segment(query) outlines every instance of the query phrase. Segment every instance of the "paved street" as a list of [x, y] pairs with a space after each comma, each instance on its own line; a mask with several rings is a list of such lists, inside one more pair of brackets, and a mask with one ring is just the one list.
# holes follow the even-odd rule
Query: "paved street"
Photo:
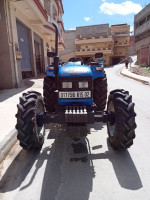
[[0, 183], [0, 199], [3, 200], [73, 200], [110, 200], [124, 200], [128, 199], [137, 200], [146, 200], [150, 199], [150, 158], [150, 108], [149, 104], [150, 96], [150, 86], [138, 82], [130, 79], [119, 74], [120, 70], [123, 68], [123, 64], [115, 67], [106, 69], [106, 72], [108, 80], [108, 90], [110, 91], [114, 89], [121, 88], [128, 90], [133, 97], [133, 102], [135, 102], [135, 112], [137, 113], [136, 122], [137, 123], [136, 136], [133, 146], [125, 152], [119, 152], [112, 149], [107, 141], [107, 128], [105, 124], [99, 123], [87, 126], [90, 133], [86, 139], [82, 139], [78, 141], [73, 140], [64, 136], [66, 127], [52, 124], [47, 126], [46, 129], [45, 142], [40, 152], [28, 152], [21, 149], [17, 143], [7, 157], [5, 161], [1, 164], [0, 169], [1, 182]]
[[[43, 77], [35, 77], [37, 78], [33, 78], [24, 80], [20, 88], [8, 89], [4, 90], [0, 90], [0, 112], [2, 117], [1, 118], [0, 123], [0, 127], [3, 129], [1, 133], [1, 140], [4, 139], [10, 130], [14, 129], [14, 125], [16, 122], [16, 118], [14, 114], [15, 113], [17, 112], [17, 105], [19, 102], [19, 97], [23, 96], [22, 95], [22, 93], [24, 93], [30, 90], [35, 90], [39, 92], [43, 93]], [[4, 126], [4, 123], [5, 125], [7, 121], [7, 126]], [[9, 112], [9, 116], [8, 114]], [[6, 109], [3, 109], [4, 108]]]

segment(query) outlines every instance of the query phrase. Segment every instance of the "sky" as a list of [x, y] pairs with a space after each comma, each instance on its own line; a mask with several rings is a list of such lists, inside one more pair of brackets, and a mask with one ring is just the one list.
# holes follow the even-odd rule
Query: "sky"
[[85, 26], [103, 24], [109, 24], [109, 26], [113, 25], [114, 24], [122, 24], [126, 23], [130, 26], [130, 30], [133, 34], [134, 20], [134, 15], [141, 11], [144, 7], [150, 3], [150, 0], [62, 0], [64, 11], [63, 19], [64, 25], [65, 30], [73, 30], [77, 27], [81, 26]]

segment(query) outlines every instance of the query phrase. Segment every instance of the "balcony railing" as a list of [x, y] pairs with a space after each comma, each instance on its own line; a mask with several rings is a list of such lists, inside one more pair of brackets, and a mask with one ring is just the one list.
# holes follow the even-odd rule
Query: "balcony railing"
[[93, 54], [97, 52], [103, 52], [105, 54], [113, 54], [113, 48], [93, 48], [89, 49], [78, 49], [75, 51], [76, 55], [81, 55], [85, 54], [87, 55], [90, 54], [88, 55]]
[[129, 42], [114, 42], [114, 45], [117, 46], [129, 46]]
[[102, 37], [98, 37], [84, 38], [76, 38], [75, 40], [75, 44], [83, 44], [94, 43], [105, 42], [109, 42], [113, 43], [113, 39], [112, 36], [106, 36], [108, 37], [104, 36], [106, 37], [100, 36]]
[[98, 50], [113, 50], [113, 48], [87, 48], [85, 49], [76, 49], [76, 51], [85, 51]]
[[125, 52], [114, 52], [114, 56], [125, 56]]
[[121, 36], [130, 36], [130, 32], [128, 31], [124, 32], [114, 32], [114, 35], [118, 36], [116, 35]]

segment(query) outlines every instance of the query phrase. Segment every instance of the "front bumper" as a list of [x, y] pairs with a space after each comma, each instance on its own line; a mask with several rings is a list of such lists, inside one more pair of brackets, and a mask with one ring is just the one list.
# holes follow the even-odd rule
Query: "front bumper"
[[58, 123], [59, 124], [92, 124], [96, 122], [101, 122], [105, 123], [110, 122], [114, 119], [114, 115], [113, 117], [112, 113], [108, 113], [107, 111], [100, 112], [96, 112], [93, 107], [89, 106], [67, 106], [63, 107], [59, 107], [57, 112], [53, 113], [49, 113], [39, 114], [37, 118], [37, 123], [40, 124]]

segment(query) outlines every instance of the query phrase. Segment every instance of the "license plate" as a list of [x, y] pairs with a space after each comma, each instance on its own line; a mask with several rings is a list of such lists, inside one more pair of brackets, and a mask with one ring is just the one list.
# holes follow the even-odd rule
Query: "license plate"
[[91, 96], [91, 91], [76, 91], [72, 92], [59, 92], [59, 98], [90, 98]]

